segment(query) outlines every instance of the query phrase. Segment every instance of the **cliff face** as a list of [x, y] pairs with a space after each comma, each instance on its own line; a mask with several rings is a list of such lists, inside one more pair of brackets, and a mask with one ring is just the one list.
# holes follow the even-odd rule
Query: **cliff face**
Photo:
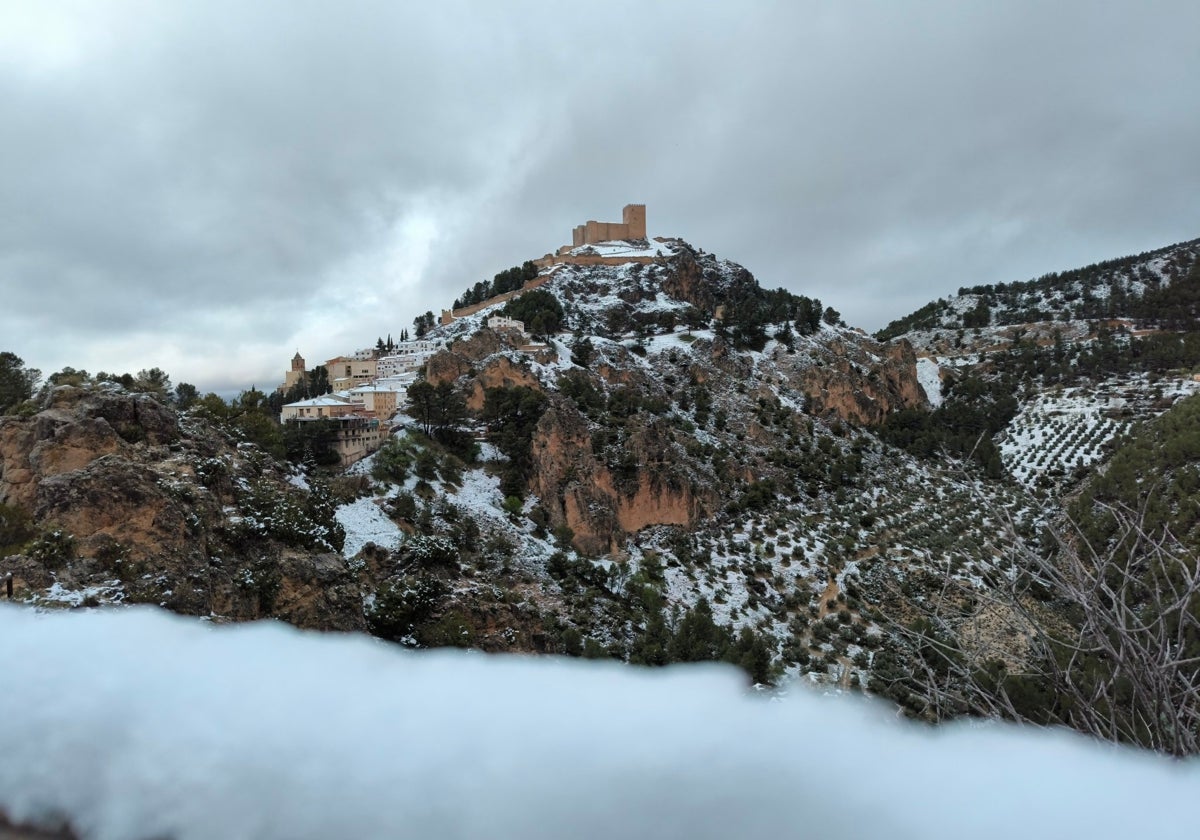
[[433, 385], [455, 381], [464, 376], [470, 376], [470, 387], [466, 395], [467, 409], [477, 412], [483, 409], [486, 388], [526, 386], [541, 391], [542, 384], [525, 365], [525, 361], [516, 352], [516, 345], [508, 340], [518, 336], [510, 331], [499, 332], [483, 329], [468, 338], [456, 341], [447, 349], [431, 357], [426, 364], [425, 377]]
[[690, 304], [705, 313], [711, 313], [731, 302], [736, 302], [757, 287], [757, 283], [751, 273], [742, 266], [719, 260], [712, 255], [699, 252], [681, 243], [663, 275], [662, 288], [665, 293], [673, 298]]
[[841, 339], [828, 342], [828, 356], [822, 365], [808, 367], [802, 374], [803, 389], [810, 399], [811, 410], [818, 415], [835, 416], [858, 425], [876, 425], [882, 423], [889, 413], [900, 408], [911, 408], [929, 404], [917, 377], [915, 352], [906, 340], [884, 346], [862, 335], [856, 340]]
[[22, 551], [3, 560], [21, 596], [33, 596], [57, 583], [70, 592], [103, 588], [110, 600], [157, 603], [179, 612], [240, 619], [274, 616], [308, 627], [351, 629], [363, 626], [357, 579], [330, 546], [290, 538], [275, 519], [263, 524], [256, 519], [269, 507], [279, 515], [290, 506], [300, 512], [309, 504], [303, 491], [289, 485], [266, 456], [251, 447], [234, 447], [198, 417], [182, 419], [170, 408], [149, 397], [101, 386], [62, 386], [46, 390], [33, 417], [0, 417], [0, 503], [28, 519], [35, 534]]
[[659, 422], [633, 423], [625, 448], [627, 456], [615, 469], [593, 452], [591, 431], [585, 418], [570, 404], [561, 400], [541, 417], [531, 447], [534, 464], [531, 491], [543, 502], [555, 524], [568, 526], [574, 534], [573, 545], [584, 553], [596, 555], [615, 550], [627, 537], [650, 525], [690, 526], [717, 508], [717, 498], [710, 488], [698, 487], [685, 454]]

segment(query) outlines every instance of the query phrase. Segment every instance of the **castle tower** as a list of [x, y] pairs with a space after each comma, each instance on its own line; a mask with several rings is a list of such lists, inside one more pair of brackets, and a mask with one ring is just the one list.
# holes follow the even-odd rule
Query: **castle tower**
[[291, 361], [291, 365], [290, 370], [286, 371], [284, 384], [278, 390], [286, 391], [304, 380], [306, 372], [306, 364], [304, 359], [297, 351]]
[[623, 209], [623, 224], [627, 227], [626, 237], [632, 239], [645, 239], [647, 235], [646, 222], [646, 206], [642, 204], [628, 204]]

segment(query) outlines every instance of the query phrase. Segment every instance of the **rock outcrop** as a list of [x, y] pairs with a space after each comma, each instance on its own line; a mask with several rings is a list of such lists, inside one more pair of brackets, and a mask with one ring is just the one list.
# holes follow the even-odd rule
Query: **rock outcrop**
[[828, 356], [820, 364], [807, 367], [802, 374], [803, 389], [809, 398], [812, 413], [824, 416], [835, 416], [858, 425], [876, 425], [882, 423], [889, 413], [900, 408], [927, 406], [928, 400], [917, 378], [915, 354], [910, 344], [903, 340], [883, 346], [863, 335], [854, 340], [841, 339], [828, 342]]
[[[13, 574], [17, 597], [38, 597], [56, 583], [62, 592], [104, 592], [106, 599], [160, 604], [178, 612], [239, 619], [275, 616], [304, 627], [356, 630], [364, 625], [359, 583], [340, 556], [311, 538], [320, 531], [304, 520], [308, 494], [288, 484], [265, 454], [246, 444], [234, 446], [200, 416], [189, 417], [185, 427], [176, 411], [149, 396], [103, 385], [52, 387], [43, 392], [33, 417], [0, 417], [0, 504], [29, 520], [32, 532], [23, 551], [0, 561]], [[299, 532], [287, 531], [293, 521], [303, 522]]]
[[601, 554], [615, 549], [631, 534], [651, 525], [691, 526], [718, 507], [718, 500], [711, 487], [701, 489], [688, 458], [662, 423], [652, 419], [628, 421], [629, 435], [621, 449], [625, 456], [615, 464], [608, 463], [593, 451], [591, 430], [585, 418], [566, 400], [559, 400], [541, 417], [532, 443], [533, 469], [530, 489], [542, 501], [555, 525], [565, 525], [572, 530], [574, 547], [587, 554]]

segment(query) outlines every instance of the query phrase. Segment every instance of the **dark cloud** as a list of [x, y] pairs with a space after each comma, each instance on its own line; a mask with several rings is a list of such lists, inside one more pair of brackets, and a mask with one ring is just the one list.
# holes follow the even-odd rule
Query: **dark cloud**
[[157, 364], [206, 388], [271, 383], [297, 346], [315, 361], [365, 343], [449, 302], [466, 285], [566, 242], [571, 226], [588, 218], [615, 218], [625, 202], [646, 202], [652, 232], [676, 235], [745, 264], [765, 283], [819, 296], [853, 322], [872, 329], [964, 284], [1020, 279], [1200, 235], [1200, 113], [1194, 108], [1200, 5], [1180, 1], [1154, 3], [618, 3], [587, 11], [553, 3], [88, 3], [0, 7], [0, 271], [2, 344], [42, 367], [136, 368]]

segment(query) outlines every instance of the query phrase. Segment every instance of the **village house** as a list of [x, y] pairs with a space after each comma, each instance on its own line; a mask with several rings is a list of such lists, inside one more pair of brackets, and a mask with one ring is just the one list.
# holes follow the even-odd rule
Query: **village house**
[[[387, 427], [376, 417], [364, 413], [364, 403], [354, 401], [349, 395], [329, 394], [323, 396], [300, 401], [283, 406], [280, 417], [281, 423], [294, 424], [322, 421], [337, 423], [338, 433], [331, 447], [339, 456], [341, 466], [348, 466], [381, 446], [387, 435]], [[393, 391], [390, 402], [394, 414], [396, 396]]]
[[330, 385], [335, 392], [371, 382], [377, 375], [377, 360], [373, 358], [359, 358], [340, 356], [329, 360], [325, 363]]
[[443, 341], [421, 340], [414, 340], [400, 343], [396, 345], [394, 353], [381, 357], [377, 360], [376, 377], [392, 377], [397, 375], [417, 371], [434, 354], [445, 346]]
[[488, 318], [486, 324], [488, 328], [493, 330], [506, 329], [511, 329], [516, 330], [524, 334], [525, 330], [523, 321], [518, 320], [503, 316], [497, 315]]
[[377, 380], [372, 383], [355, 387], [345, 392], [359, 412], [380, 420], [388, 420], [396, 413], [399, 402], [406, 396], [407, 384], [400, 385], [390, 381]]
[[306, 420], [329, 419], [348, 415], [354, 412], [355, 407], [348, 398], [332, 394], [325, 395], [284, 405], [281, 412], [280, 419], [281, 423], [298, 420]]
[[380, 448], [389, 435], [389, 428], [377, 419], [356, 414], [338, 418], [339, 434], [332, 448], [338, 453], [343, 467], [352, 464]]

